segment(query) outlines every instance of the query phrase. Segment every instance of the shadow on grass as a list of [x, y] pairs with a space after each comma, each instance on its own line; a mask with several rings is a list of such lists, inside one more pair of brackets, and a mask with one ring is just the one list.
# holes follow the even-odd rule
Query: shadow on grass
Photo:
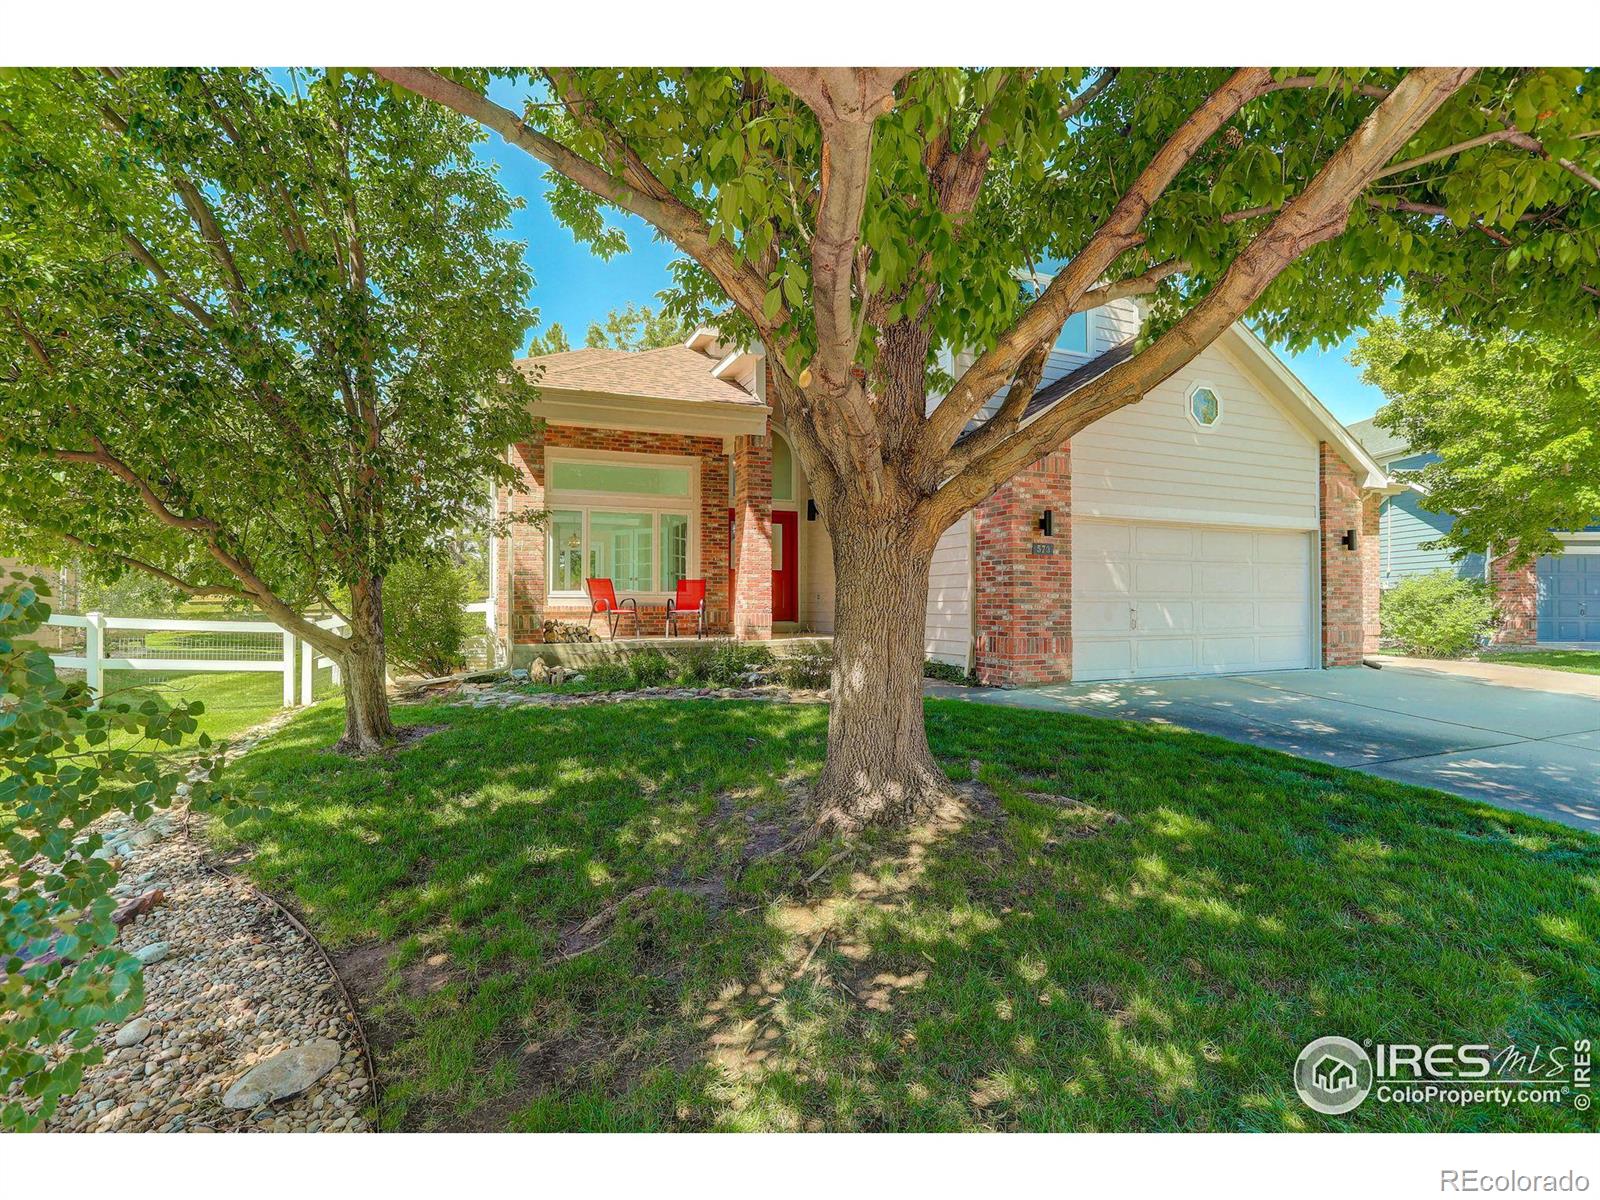
[[[1302, 1044], [1325, 1033], [1378, 1040], [1553, 1043], [1591, 1035], [1600, 1014], [1600, 844], [1585, 835], [1437, 794], [1172, 729], [945, 702], [928, 704], [930, 738], [954, 779], [977, 777], [985, 810], [796, 857], [748, 860], [750, 843], [788, 816], [794, 784], [819, 766], [827, 727], [824, 708], [755, 703], [644, 702], [557, 710], [403, 709], [399, 719], [449, 727], [389, 757], [357, 763], [322, 751], [337, 737], [338, 712], [316, 709], [244, 760], [237, 774], [272, 795], [272, 818], [249, 831], [257, 878], [298, 905], [356, 975], [378, 1040], [389, 1123], [406, 1128], [625, 1129], [1592, 1129], [1572, 1108], [1407, 1108], [1370, 1102], [1341, 1119], [1315, 1116], [1294, 1097], [1289, 1071]], [[594, 951], [557, 963], [575, 928], [633, 892]]]

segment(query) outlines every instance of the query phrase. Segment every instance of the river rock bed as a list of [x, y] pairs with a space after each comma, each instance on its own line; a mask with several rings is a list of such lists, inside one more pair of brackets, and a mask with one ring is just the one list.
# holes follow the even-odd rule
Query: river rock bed
[[[168, 950], [144, 968], [145, 1004], [138, 1014], [100, 1029], [97, 1040], [107, 1050], [105, 1060], [87, 1069], [77, 1093], [63, 1100], [46, 1128], [57, 1131], [365, 1131], [369, 1126], [372, 1096], [355, 1017], [315, 946], [242, 879], [204, 870], [200, 845], [183, 835], [181, 811], [156, 815], [140, 827], [118, 813], [99, 828], [122, 863], [118, 900], [132, 899], [160, 887], [167, 901], [124, 926], [117, 944], [132, 953], [164, 941]], [[325, 1040], [337, 1043], [338, 1055], [324, 1051], [317, 1065], [326, 1071], [300, 1095], [250, 1108], [227, 1108], [223, 1097], [247, 1072], [278, 1054]], [[262, 729], [230, 749], [240, 754], [269, 730]]]

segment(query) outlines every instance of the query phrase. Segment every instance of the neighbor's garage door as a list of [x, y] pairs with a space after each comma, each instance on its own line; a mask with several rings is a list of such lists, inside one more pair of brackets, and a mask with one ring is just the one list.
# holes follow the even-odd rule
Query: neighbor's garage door
[[1537, 561], [1536, 570], [1538, 585], [1537, 640], [1555, 642], [1600, 642], [1600, 554], [1570, 552], [1560, 556], [1544, 556]]
[[1307, 532], [1258, 532], [1210, 527], [1077, 519], [1073, 525], [1073, 671], [1076, 680], [1154, 677], [1313, 667], [1311, 537]]

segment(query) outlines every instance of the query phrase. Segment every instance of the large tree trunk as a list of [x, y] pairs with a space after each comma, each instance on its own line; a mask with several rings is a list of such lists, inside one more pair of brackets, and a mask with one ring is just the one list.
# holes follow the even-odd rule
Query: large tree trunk
[[335, 748], [346, 753], [361, 755], [377, 751], [393, 738], [394, 732], [386, 686], [386, 656], [382, 617], [381, 579], [352, 587], [351, 638], [342, 662], [346, 720], [344, 734]]
[[926, 736], [922, 697], [925, 613], [933, 545], [927, 533], [894, 528], [898, 524], [839, 513], [830, 523], [836, 578], [835, 658], [826, 763], [813, 787], [812, 802], [819, 832], [851, 832], [873, 824], [907, 824], [936, 806], [952, 789], [931, 755]]

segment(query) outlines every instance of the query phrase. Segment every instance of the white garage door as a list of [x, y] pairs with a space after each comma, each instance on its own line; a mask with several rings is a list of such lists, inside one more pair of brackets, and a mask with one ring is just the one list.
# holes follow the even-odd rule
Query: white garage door
[[1307, 532], [1263, 532], [1196, 526], [1079, 519], [1073, 522], [1073, 673], [1076, 680], [1136, 678], [1313, 667], [1311, 537]]

